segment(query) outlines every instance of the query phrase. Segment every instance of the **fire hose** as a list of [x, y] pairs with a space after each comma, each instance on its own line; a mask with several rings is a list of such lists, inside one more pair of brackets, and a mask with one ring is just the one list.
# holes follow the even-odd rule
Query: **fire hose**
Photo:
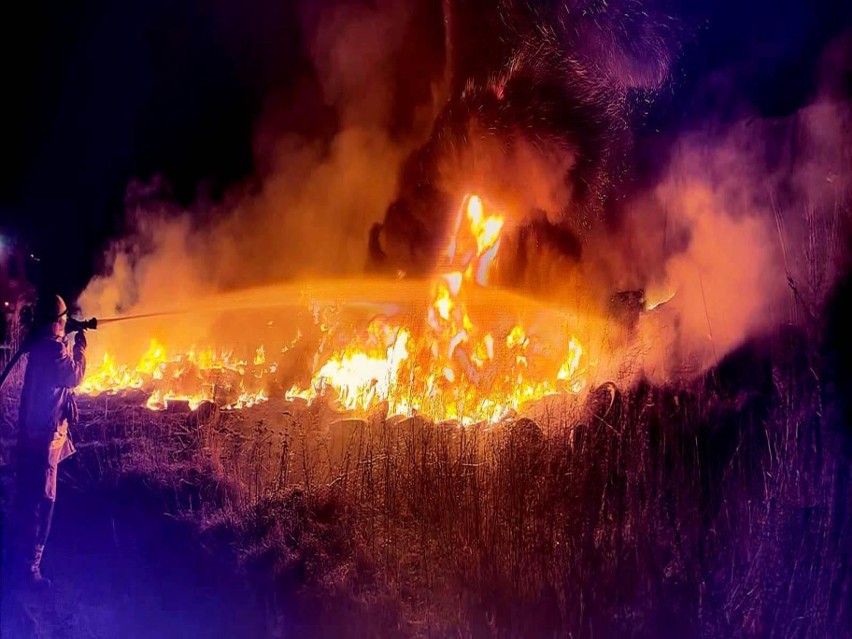
[[[94, 318], [84, 319], [68, 318], [66, 324], [66, 334], [69, 333], [88, 330], [95, 330], [100, 326], [107, 324], [123, 321], [147, 318], [171, 314], [169, 313], [158, 312], [116, 317], [103, 319]], [[0, 390], [7, 378], [21, 357], [28, 351], [30, 340], [28, 336], [9, 361], [0, 375]]]

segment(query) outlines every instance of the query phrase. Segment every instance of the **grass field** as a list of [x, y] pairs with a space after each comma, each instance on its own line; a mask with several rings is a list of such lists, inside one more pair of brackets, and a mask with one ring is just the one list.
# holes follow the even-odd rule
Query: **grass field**
[[[26, 602], [26, 622], [45, 636], [100, 636], [79, 596], [105, 581], [121, 587], [122, 577], [102, 558], [143, 548], [150, 557], [137, 588], [157, 590], [170, 582], [181, 595], [175, 616], [161, 620], [162, 637], [204, 617], [223, 600], [233, 614], [233, 626], [268, 636], [407, 636], [516, 637], [703, 636], [838, 637], [852, 629], [850, 462], [842, 417], [821, 380], [817, 347], [799, 331], [785, 331], [748, 343], [700, 379], [664, 387], [641, 382], [622, 391], [603, 385], [582, 405], [555, 404], [537, 412], [538, 418], [464, 428], [376, 414], [362, 420], [338, 414], [327, 407], [273, 402], [238, 412], [220, 412], [212, 405], [154, 413], [141, 408], [136, 397], [83, 398], [77, 455], [63, 467], [56, 527], [46, 561], [59, 583], [52, 604]], [[105, 542], [84, 557], [75, 557], [73, 576], [55, 555], [76, 552], [66, 541], [100, 525]], [[132, 604], [109, 623], [142, 637], [138, 611]], [[13, 401], [8, 399], [4, 441], [4, 480], [8, 488]], [[232, 626], [218, 621], [209, 636], [226, 636]], [[185, 585], [213, 572], [204, 582], [211, 591]], [[70, 635], [63, 615], [66, 606], [74, 613]], [[98, 609], [110, 607], [110, 597], [98, 599]]]

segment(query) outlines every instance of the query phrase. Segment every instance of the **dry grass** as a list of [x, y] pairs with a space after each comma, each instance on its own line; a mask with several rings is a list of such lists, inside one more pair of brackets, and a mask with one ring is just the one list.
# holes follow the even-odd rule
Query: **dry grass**
[[[383, 636], [714, 636], [822, 637], [851, 626], [849, 462], [842, 454], [841, 432], [831, 428], [818, 382], [795, 356], [722, 365], [711, 377], [689, 387], [659, 388], [641, 384], [609, 404], [606, 393], [583, 407], [552, 412], [545, 424], [522, 419], [496, 427], [437, 425], [421, 420], [346, 419], [325, 408], [272, 403], [237, 413], [223, 413], [208, 405], [194, 412], [150, 413], [127, 398], [98, 398], [83, 402], [85, 428], [78, 434], [79, 459], [68, 480], [80, 489], [129, 476], [146, 477], [169, 495], [167, 509], [198, 522], [200, 537], [211, 550], [232, 556], [267, 603], [269, 635], [276, 637], [295, 624], [317, 635]], [[771, 349], [798, 346], [777, 337]], [[731, 377], [745, 366], [750, 383]]]
[[[63, 472], [63, 481], [84, 493], [106, 484], [119, 487], [129, 478], [156, 494], [163, 509], [195, 523], [200, 543], [243, 573], [265, 604], [267, 636], [572, 637], [646, 636], [823, 637], [852, 634], [852, 576], [849, 539], [852, 534], [852, 488], [844, 390], [820, 381], [849, 362], [823, 363], [823, 328], [802, 296], [823, 286], [822, 274], [812, 271], [805, 287], [793, 289], [795, 306], [807, 309], [813, 324], [803, 332], [783, 333], [759, 340], [725, 360], [705, 378], [681, 386], [657, 387], [641, 383], [611, 399], [604, 388], [583, 406], [550, 408], [536, 422], [521, 419], [495, 427], [436, 425], [419, 419], [347, 418], [325, 407], [273, 402], [239, 412], [221, 412], [209, 404], [196, 411], [149, 412], [130, 396], [84, 399], [76, 460]], [[13, 439], [15, 391], [2, 394], [4, 442]]]

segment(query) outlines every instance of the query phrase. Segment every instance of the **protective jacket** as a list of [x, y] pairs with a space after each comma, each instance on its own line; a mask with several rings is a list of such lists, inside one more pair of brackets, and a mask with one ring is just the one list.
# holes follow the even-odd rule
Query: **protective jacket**
[[22, 448], [47, 453], [47, 465], [53, 476], [48, 478], [45, 493], [49, 499], [55, 498], [55, 473], [56, 465], [75, 451], [68, 437], [68, 422], [76, 420], [76, 406], [73, 389], [81, 383], [85, 373], [86, 364], [84, 343], [76, 343], [71, 353], [62, 339], [51, 334], [42, 334], [33, 339], [28, 346], [28, 361], [21, 396], [19, 411], [19, 443]]

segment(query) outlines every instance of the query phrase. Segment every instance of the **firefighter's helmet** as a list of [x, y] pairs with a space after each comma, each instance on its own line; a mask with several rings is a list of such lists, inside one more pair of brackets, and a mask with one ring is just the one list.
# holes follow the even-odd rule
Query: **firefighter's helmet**
[[52, 324], [67, 314], [68, 310], [65, 302], [61, 296], [57, 295], [47, 295], [39, 298], [36, 304], [34, 316], [35, 322], [39, 324]]

